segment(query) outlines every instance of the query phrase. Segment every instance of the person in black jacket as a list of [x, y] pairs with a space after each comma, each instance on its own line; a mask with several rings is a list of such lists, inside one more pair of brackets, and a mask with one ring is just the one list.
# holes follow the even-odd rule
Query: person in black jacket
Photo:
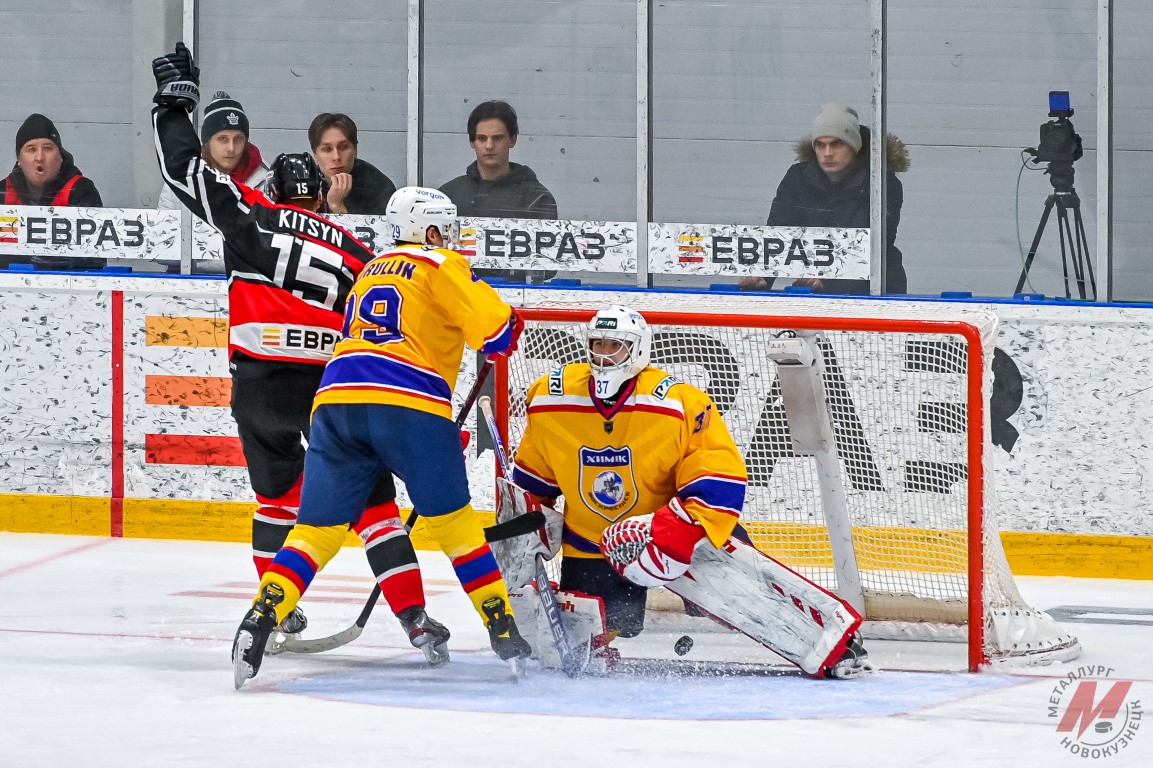
[[[268, 185], [272, 198], [213, 169], [203, 158], [202, 146], [189, 117], [199, 99], [199, 73], [186, 46], [178, 42], [176, 51], [152, 61], [158, 87], [152, 116], [162, 177], [183, 205], [222, 234], [229, 303], [229, 366], [232, 377], [232, 410], [258, 505], [253, 521], [253, 559], [259, 576], [276, 567], [272, 563], [296, 521], [302, 484], [305, 450], [301, 440], [309, 437], [312, 402], [326, 365], [342, 335], [344, 305], [356, 278], [375, 254], [352, 234], [315, 213], [321, 202], [321, 173], [311, 154], [281, 154], [271, 164]], [[367, 557], [383, 593], [414, 645], [426, 647], [430, 662], [447, 661], [447, 651], [434, 660], [427, 634], [440, 632], [447, 641], [448, 631], [427, 616], [418, 560], [399, 515], [391, 473], [381, 473], [361, 518], [350, 526], [364, 540]], [[280, 625], [285, 634], [298, 634], [307, 623], [296, 611]]]
[[396, 186], [384, 173], [369, 163], [357, 157], [358, 139], [356, 123], [347, 115], [342, 113], [321, 113], [314, 118], [308, 130], [310, 145], [326, 181], [325, 200], [322, 212], [341, 214], [355, 214], [385, 215], [389, 198], [396, 192]]
[[[830, 103], [824, 105], [814, 124], [813, 138], [803, 139], [796, 147], [798, 161], [788, 169], [777, 190], [767, 222], [769, 226], [789, 226], [851, 228], [868, 228], [870, 224], [870, 129], [859, 124], [857, 113], [849, 107]], [[896, 174], [908, 170], [909, 160], [905, 145], [893, 136], [887, 136], [886, 280], [884, 294], [904, 294], [907, 284], [901, 253], [895, 244], [903, 199], [903, 187]], [[869, 294], [871, 284], [866, 280], [804, 278], [795, 281], [796, 285], [812, 287], [817, 294]], [[774, 278], [745, 277], [739, 283], [742, 290], [769, 290]]]
[[[468, 139], [477, 157], [463, 175], [446, 182], [440, 188], [457, 206], [458, 216], [467, 217], [558, 219], [557, 203], [551, 192], [540, 182], [532, 169], [525, 165], [510, 162], [510, 152], [517, 142], [519, 127], [516, 111], [506, 101], [485, 101], [473, 109], [467, 121]], [[499, 277], [523, 281], [530, 275], [541, 280], [554, 276], [555, 272], [528, 272], [516, 270], [473, 270], [480, 277]]]
[[[95, 184], [77, 169], [72, 155], [62, 147], [60, 135], [53, 121], [38, 112], [28, 116], [17, 132], [15, 146], [17, 161], [10, 174], [0, 182], [0, 204], [12, 206], [47, 206], [102, 207], [103, 203]], [[0, 257], [0, 267], [6, 267], [11, 263], [32, 263], [43, 269], [83, 270], [88, 269], [100, 269], [108, 262], [101, 258], [46, 256]]]
[[550, 191], [538, 180], [535, 173], [527, 166], [510, 162], [510, 151], [516, 145], [519, 129], [516, 111], [505, 101], [486, 101], [475, 107], [468, 118], [467, 127], [469, 140], [477, 159], [467, 167], [465, 174], [443, 184], [440, 189], [457, 205], [459, 216], [470, 217], [557, 219], [557, 203]]

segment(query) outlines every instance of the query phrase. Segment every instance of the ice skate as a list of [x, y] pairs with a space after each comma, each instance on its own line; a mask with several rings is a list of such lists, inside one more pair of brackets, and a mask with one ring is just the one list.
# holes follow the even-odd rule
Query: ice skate
[[487, 621], [491, 647], [498, 656], [509, 663], [515, 678], [523, 677], [525, 668], [525, 660], [531, 656], [532, 649], [529, 643], [521, 636], [512, 614], [508, 612], [505, 600], [497, 596], [484, 601], [481, 607]]
[[308, 619], [298, 605], [276, 628], [276, 632], [291, 636], [298, 637], [308, 627]]
[[299, 640], [301, 634], [308, 626], [308, 619], [298, 606], [276, 627], [266, 648], [265, 655], [271, 656], [280, 654], [287, 650], [287, 642]]
[[413, 606], [402, 611], [397, 615], [413, 646], [421, 650], [430, 666], [439, 666], [449, 661], [447, 642], [450, 638], [450, 633], [447, 627], [428, 616], [423, 606]]
[[868, 654], [861, 641], [859, 635], [855, 635], [850, 638], [842, 658], [834, 665], [825, 671], [826, 677], [834, 679], [850, 679], [867, 676], [875, 672], [875, 667], [868, 661]]
[[232, 648], [232, 658], [234, 673], [234, 687], [239, 690], [247, 679], [253, 678], [258, 672], [269, 640], [276, 628], [276, 616], [275, 607], [284, 601], [284, 591], [277, 585], [268, 583], [243, 619], [237, 631]]

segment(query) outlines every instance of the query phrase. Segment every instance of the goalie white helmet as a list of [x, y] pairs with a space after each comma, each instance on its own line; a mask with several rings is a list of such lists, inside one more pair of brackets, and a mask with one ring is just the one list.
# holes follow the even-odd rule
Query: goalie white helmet
[[410, 186], [399, 189], [391, 196], [386, 208], [386, 220], [393, 238], [397, 242], [428, 244], [426, 234], [429, 226], [436, 226], [445, 242], [442, 247], [453, 248], [457, 239], [457, 208], [448, 196], [434, 189]]
[[586, 327], [586, 350], [597, 397], [608, 399], [616, 395], [626, 383], [648, 366], [651, 358], [652, 332], [644, 318], [637, 311], [621, 306], [612, 306], [597, 312]]

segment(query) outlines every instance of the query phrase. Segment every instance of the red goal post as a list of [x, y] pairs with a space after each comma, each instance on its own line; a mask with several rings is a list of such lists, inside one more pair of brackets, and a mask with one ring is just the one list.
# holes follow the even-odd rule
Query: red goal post
[[[970, 670], [1005, 660], [1045, 661], [1075, 656], [1080, 646], [1044, 614], [1029, 607], [1020, 596], [1007, 563], [997, 530], [989, 404], [997, 318], [989, 313], [905, 302], [828, 302], [803, 298], [749, 297], [738, 314], [720, 298], [686, 294], [680, 312], [653, 306], [653, 298], [640, 293], [630, 300], [654, 329], [653, 364], [709, 392], [744, 455], [751, 476], [743, 519], [757, 547], [838, 593], [864, 613], [870, 634], [881, 637], [967, 641]], [[562, 365], [583, 359], [582, 327], [601, 304], [584, 303], [521, 308], [527, 327], [517, 354], [496, 367], [496, 414], [509, 449], [514, 450], [523, 429], [525, 390], [536, 378]], [[810, 371], [771, 360], [767, 349], [782, 337], [813, 351]]]

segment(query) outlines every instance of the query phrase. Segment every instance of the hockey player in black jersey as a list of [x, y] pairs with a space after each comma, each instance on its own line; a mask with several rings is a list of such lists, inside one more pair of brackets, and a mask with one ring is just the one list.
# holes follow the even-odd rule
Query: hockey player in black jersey
[[[158, 89], [152, 114], [155, 142], [164, 181], [191, 213], [221, 232], [229, 301], [229, 365], [233, 383], [231, 404], [258, 506], [252, 528], [253, 557], [259, 578], [267, 571], [296, 521], [302, 477], [312, 402], [326, 363], [340, 337], [345, 300], [359, 272], [376, 255], [350, 232], [314, 213], [321, 202], [321, 174], [311, 154], [281, 154], [270, 167], [269, 195], [237, 183], [210, 167], [201, 157], [201, 144], [189, 117], [199, 101], [199, 70], [186, 46], [178, 42], [175, 51], [152, 61]], [[381, 474], [361, 518], [351, 526], [364, 541], [367, 557], [387, 602], [400, 620], [414, 646], [421, 647], [431, 664], [447, 661], [448, 629], [428, 617], [417, 557], [398, 512], [392, 475]], [[281, 632], [298, 634], [307, 623], [298, 609], [280, 624]]]

